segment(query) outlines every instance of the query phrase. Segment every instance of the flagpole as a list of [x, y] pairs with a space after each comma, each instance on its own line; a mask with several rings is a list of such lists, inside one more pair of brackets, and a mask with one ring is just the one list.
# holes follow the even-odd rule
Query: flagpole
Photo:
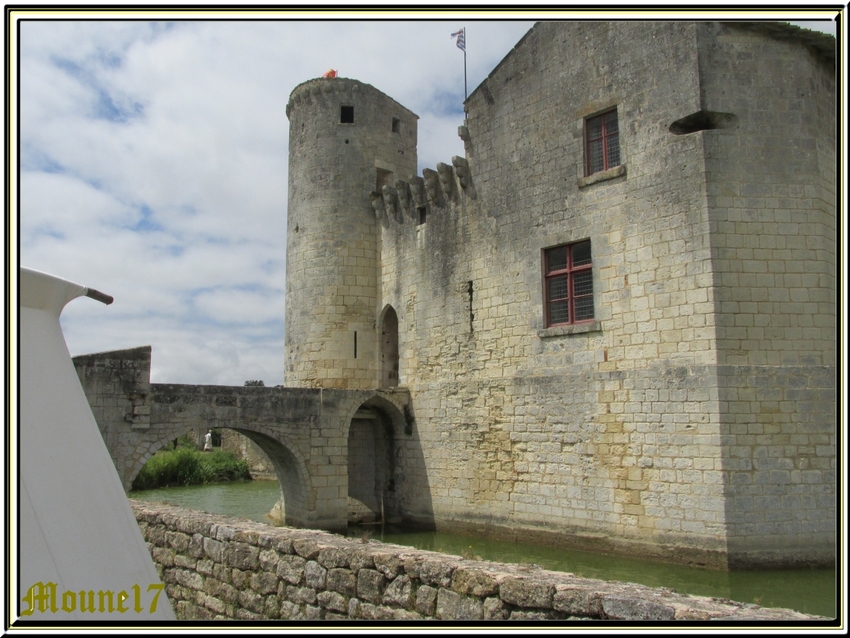
[[[466, 44], [465, 27], [463, 28], [464, 46], [463, 50], [464, 56], [464, 79], [465, 99], [465, 103], [468, 97], [467, 88], [467, 63]], [[466, 108], [464, 105], [464, 111]]]

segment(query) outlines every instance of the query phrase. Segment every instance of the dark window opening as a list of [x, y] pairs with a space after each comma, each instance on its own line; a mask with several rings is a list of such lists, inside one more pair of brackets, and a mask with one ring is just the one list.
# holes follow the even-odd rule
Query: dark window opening
[[737, 127], [739, 120], [737, 116], [732, 113], [716, 112], [701, 110], [678, 120], [672, 123], [668, 129], [671, 134], [678, 135], [688, 134], [702, 130], [711, 130], [732, 128]]
[[353, 124], [354, 122], [354, 106], [347, 106], [343, 105], [341, 108], [340, 123]]
[[427, 208], [424, 206], [417, 208], [418, 216], [418, 225], [422, 225], [426, 223], [427, 219]]
[[585, 132], [586, 148], [586, 169], [585, 174], [589, 175], [610, 169], [620, 165], [620, 156], [618, 118], [616, 109], [586, 120]]
[[581, 242], [549, 248], [544, 251], [545, 319], [546, 327], [578, 323], [594, 319], [591, 247], [589, 239]]
[[399, 118], [393, 117], [392, 120], [392, 132], [395, 133], [399, 133], [400, 131], [400, 122]]
[[357, 331], [354, 331], [354, 359], [357, 359]]

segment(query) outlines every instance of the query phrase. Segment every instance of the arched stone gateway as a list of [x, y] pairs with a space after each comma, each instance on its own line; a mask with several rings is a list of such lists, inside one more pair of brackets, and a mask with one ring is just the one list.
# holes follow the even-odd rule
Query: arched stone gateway
[[[214, 428], [234, 429], [254, 441], [271, 459], [281, 487], [283, 517], [287, 525], [343, 532], [348, 525], [349, 463], [351, 457], [360, 469], [353, 484], [356, 494], [366, 494], [366, 485], [370, 485], [369, 507], [379, 513], [382, 492], [385, 510], [396, 520], [430, 518], [430, 499], [419, 498], [408, 489], [415, 484], [428, 487], [408, 392], [398, 387], [379, 390], [335, 390], [276, 387], [205, 386], [149, 383], [151, 347], [145, 347], [76, 357], [74, 363], [102, 434], [126, 490], [152, 454], [187, 431]], [[365, 449], [382, 461], [367, 471]], [[357, 449], [349, 455], [349, 442], [353, 440]], [[416, 505], [409, 512], [406, 504]]]

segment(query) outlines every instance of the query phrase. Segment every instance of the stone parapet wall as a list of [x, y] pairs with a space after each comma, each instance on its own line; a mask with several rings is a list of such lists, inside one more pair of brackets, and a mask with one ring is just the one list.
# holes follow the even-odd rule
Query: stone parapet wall
[[597, 619], [630, 620], [748, 621], [761, 620], [812, 620], [816, 618], [785, 609], [772, 609], [726, 600], [676, 594], [671, 590], [581, 578], [568, 573], [551, 572], [532, 565], [511, 565], [473, 560], [371, 541], [360, 541], [317, 531], [280, 528], [163, 505], [130, 501], [178, 619], [305, 620], [584, 620]]

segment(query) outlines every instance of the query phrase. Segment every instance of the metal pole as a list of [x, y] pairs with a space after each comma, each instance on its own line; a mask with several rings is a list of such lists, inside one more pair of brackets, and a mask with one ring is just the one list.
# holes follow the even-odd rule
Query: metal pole
[[468, 97], [467, 88], [467, 67], [466, 40], [465, 27], [463, 28], [464, 46], [463, 50], [464, 54], [464, 78], [465, 98], [465, 102]]

